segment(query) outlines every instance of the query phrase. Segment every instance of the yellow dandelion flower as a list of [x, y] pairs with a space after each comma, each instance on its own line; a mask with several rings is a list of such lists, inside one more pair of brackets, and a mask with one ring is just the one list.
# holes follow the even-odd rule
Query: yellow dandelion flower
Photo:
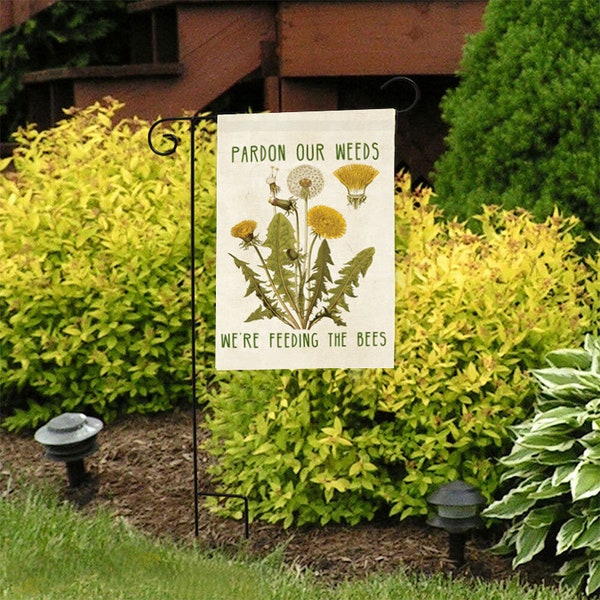
[[254, 232], [257, 226], [257, 222], [253, 220], [245, 220], [235, 225], [231, 229], [231, 235], [236, 238], [243, 240], [243, 242], [247, 243], [251, 242], [254, 238]]
[[366, 200], [366, 188], [375, 178], [380, 172], [370, 165], [360, 164], [349, 164], [338, 168], [333, 174], [346, 188], [348, 193], [347, 199], [351, 205], [356, 208]]
[[342, 237], [346, 231], [346, 222], [341, 213], [330, 207], [322, 205], [318, 205], [310, 209], [307, 216], [307, 223], [313, 230], [316, 235], [329, 239]]

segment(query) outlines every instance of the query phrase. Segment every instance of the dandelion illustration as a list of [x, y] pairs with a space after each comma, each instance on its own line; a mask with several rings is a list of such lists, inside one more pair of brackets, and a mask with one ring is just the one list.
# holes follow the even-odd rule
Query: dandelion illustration
[[290, 171], [287, 181], [288, 187], [292, 194], [300, 198], [307, 200], [316, 196], [321, 193], [324, 187], [324, 179], [320, 170], [310, 165], [299, 165]]
[[366, 188], [375, 178], [380, 172], [370, 165], [358, 164], [350, 164], [338, 168], [333, 174], [346, 188], [348, 193], [347, 198], [349, 202], [355, 209], [366, 200]]
[[[260, 305], [245, 321], [276, 318], [291, 328], [307, 330], [326, 317], [339, 326], [346, 326], [340, 311], [349, 311], [348, 298], [354, 298], [356, 289], [372, 262], [375, 251], [372, 247], [363, 250], [338, 270], [336, 279], [332, 274], [334, 262], [328, 240], [340, 238], [346, 234], [347, 224], [342, 214], [330, 206], [318, 205], [308, 208], [309, 200], [320, 194], [324, 186], [324, 177], [320, 170], [310, 165], [299, 165], [290, 171], [287, 182], [292, 197], [285, 199], [276, 197], [280, 191], [276, 181], [277, 171], [274, 167], [266, 181], [270, 191], [269, 202], [276, 210], [268, 226], [265, 240], [261, 242], [255, 234], [257, 222], [252, 220], [242, 221], [230, 229], [232, 236], [242, 240], [241, 248], [253, 247], [258, 261], [256, 267], [232, 255], [234, 263], [241, 271], [248, 284], [246, 295], [254, 294], [260, 301]], [[297, 203], [303, 200], [305, 218], [301, 219]], [[373, 172], [363, 188], [375, 177], [377, 171], [369, 167]], [[309, 230], [313, 236], [309, 245]]]
[[242, 247], [246, 247], [256, 240], [254, 233], [257, 226], [257, 222], [253, 220], [243, 220], [231, 228], [231, 235], [242, 240]]
[[[320, 170], [311, 165], [304, 164], [293, 168], [290, 172], [287, 179], [288, 188], [292, 194], [304, 200], [304, 218], [307, 219], [308, 211], [308, 200], [316, 196], [321, 193], [324, 187], [324, 178]], [[304, 240], [304, 248], [308, 247], [308, 229], [306, 226]], [[297, 225], [297, 229], [299, 229], [298, 215], [296, 212]], [[300, 238], [298, 238], [298, 250], [300, 247]], [[305, 270], [309, 267], [305, 262]]]
[[291, 199], [280, 199], [275, 197], [271, 197], [269, 201], [270, 204], [283, 210], [287, 213], [294, 209], [295, 209], [296, 204], [295, 200]]
[[322, 205], [317, 205], [308, 211], [307, 221], [308, 225], [312, 228], [315, 234], [323, 238], [333, 239], [342, 237], [346, 231], [346, 222], [343, 216], [336, 210], [330, 207]]
[[277, 185], [276, 180], [276, 176], [278, 169], [274, 167], [271, 167], [271, 175], [267, 178], [266, 182], [269, 187], [271, 195], [271, 198], [275, 198], [281, 189]]

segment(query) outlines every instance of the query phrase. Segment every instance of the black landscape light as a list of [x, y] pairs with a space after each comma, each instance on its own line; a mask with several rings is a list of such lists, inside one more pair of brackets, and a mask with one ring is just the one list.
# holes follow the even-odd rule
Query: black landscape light
[[430, 495], [427, 499], [428, 503], [434, 506], [437, 513], [427, 520], [427, 524], [446, 530], [449, 536], [449, 558], [457, 567], [465, 563], [464, 554], [464, 548], [466, 540], [466, 533], [471, 530], [481, 528], [484, 524], [478, 513], [481, 505], [485, 504], [485, 499], [477, 489], [464, 482], [459, 480], [444, 485]]
[[98, 419], [79, 413], [65, 413], [52, 419], [45, 425], [36, 431], [34, 439], [43, 445], [46, 451], [46, 457], [54, 461], [66, 463], [68, 479], [70, 487], [77, 487], [87, 478], [83, 459], [96, 451], [98, 447], [97, 442], [97, 435], [103, 427], [103, 423]]

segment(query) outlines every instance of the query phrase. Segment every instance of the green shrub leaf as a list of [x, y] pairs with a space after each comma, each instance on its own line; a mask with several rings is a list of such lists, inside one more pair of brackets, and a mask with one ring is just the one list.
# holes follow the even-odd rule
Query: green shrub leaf
[[[11, 170], [0, 173], [0, 391], [3, 425], [14, 430], [39, 424], [38, 403], [50, 417], [66, 410], [90, 412], [108, 421], [120, 413], [163, 411], [189, 399], [189, 223], [189, 144], [179, 130], [171, 132], [182, 140], [177, 152], [168, 159], [154, 155], [147, 146], [149, 124], [139, 119], [118, 119], [122, 104], [110, 99], [76, 111], [49, 131], [38, 132], [32, 124], [14, 135], [18, 145], [11, 160]], [[199, 375], [200, 380], [212, 378], [214, 335], [214, 254], [215, 220], [214, 209], [215, 125], [207, 122], [198, 127], [198, 173], [196, 234], [204, 241], [197, 249], [197, 325], [206, 367]]]

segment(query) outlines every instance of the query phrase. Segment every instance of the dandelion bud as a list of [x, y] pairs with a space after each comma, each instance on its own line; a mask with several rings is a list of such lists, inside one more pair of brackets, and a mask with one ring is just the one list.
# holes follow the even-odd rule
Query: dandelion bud
[[269, 201], [272, 205], [280, 208], [286, 211], [286, 212], [292, 209], [293, 207], [293, 201], [290, 199], [286, 200], [277, 198], [271, 198]]

